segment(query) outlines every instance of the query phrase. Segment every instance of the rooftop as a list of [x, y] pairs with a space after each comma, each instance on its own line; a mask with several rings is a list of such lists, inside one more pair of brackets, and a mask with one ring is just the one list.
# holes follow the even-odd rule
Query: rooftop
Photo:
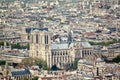
[[89, 42], [81, 42], [83, 48], [88, 48], [92, 47]]
[[52, 50], [57, 49], [69, 49], [73, 47], [73, 43], [70, 44], [70, 45], [67, 43], [53, 43], [52, 45], [51, 43], [51, 48]]
[[[53, 43], [51, 44], [51, 48], [52, 50], [57, 49], [69, 49], [75, 46], [74, 45], [75, 42], [73, 42], [69, 45], [66, 41], [66, 43]], [[89, 42], [79, 42], [83, 45], [80, 47], [85, 48], [91, 48], [92, 47]]]
[[26, 69], [22, 70], [19, 70], [10, 72], [12, 73], [12, 76], [17, 76], [26, 75], [30, 75], [31, 74], [29, 70], [30, 69]]
[[29, 33], [33, 30], [45, 31], [48, 31], [48, 28], [26, 28], [26, 32]]

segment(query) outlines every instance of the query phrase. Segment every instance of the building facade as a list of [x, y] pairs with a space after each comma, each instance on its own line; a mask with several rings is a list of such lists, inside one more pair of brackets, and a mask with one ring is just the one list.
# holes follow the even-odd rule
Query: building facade
[[48, 65], [51, 66], [50, 63], [51, 65], [51, 60], [49, 60], [47, 59], [51, 59], [51, 54], [50, 56], [51, 52], [50, 45], [51, 44], [50, 40], [51, 42], [50, 37], [50, 33], [46, 31], [33, 30], [35, 31], [31, 32], [30, 37], [30, 57], [36, 58], [40, 58], [44, 60], [48, 60], [47, 61]]

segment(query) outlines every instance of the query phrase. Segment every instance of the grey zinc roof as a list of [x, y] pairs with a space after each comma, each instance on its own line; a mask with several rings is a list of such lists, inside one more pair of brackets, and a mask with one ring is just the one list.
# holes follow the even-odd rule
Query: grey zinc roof
[[30, 75], [31, 74], [29, 70], [30, 69], [26, 69], [24, 70], [14, 71], [10, 72], [12, 73], [12, 76], [16, 76], [27, 75], [27, 74]]
[[89, 42], [81, 42], [83, 48], [88, 48], [92, 47]]
[[[74, 46], [74, 42], [69, 45], [68, 43], [55, 43], [51, 44], [51, 48], [52, 50], [59, 49], [69, 49], [73, 47]], [[83, 48], [88, 48], [92, 47], [89, 42], [81, 42]]]
[[51, 48], [52, 50], [57, 49], [69, 49], [73, 47], [73, 43], [70, 44], [70, 45], [67, 43], [53, 43], [52, 45], [51, 43]]

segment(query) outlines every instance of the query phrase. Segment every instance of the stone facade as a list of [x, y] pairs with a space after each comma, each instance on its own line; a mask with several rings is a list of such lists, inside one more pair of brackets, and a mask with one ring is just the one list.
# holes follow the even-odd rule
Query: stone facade
[[[48, 59], [50, 59], [50, 57], [51, 56], [49, 56], [51, 52], [50, 45], [51, 44], [50, 39], [50, 33], [45, 31], [41, 31], [35, 30], [30, 34], [30, 56], [34, 58], [40, 58], [44, 60], [47, 60], [47, 64], [48, 62]], [[49, 61], [49, 64], [48, 65], [50, 66], [51, 63]], [[49, 60], [50, 61], [52, 60]]]

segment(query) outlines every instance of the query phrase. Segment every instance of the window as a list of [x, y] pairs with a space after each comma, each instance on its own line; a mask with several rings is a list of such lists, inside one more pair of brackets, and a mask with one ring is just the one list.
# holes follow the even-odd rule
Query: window
[[61, 54], [62, 56], [62, 52], [60, 52]]
[[66, 50], [66, 55], [68, 55], [67, 51]]
[[31, 43], [33, 43], [33, 35], [31, 35]]
[[46, 43], [46, 34], [44, 37], [45, 45]]
[[52, 57], [54, 54], [54, 52], [52, 52]]
[[27, 39], [30, 40], [30, 35], [29, 36], [28, 34]]
[[63, 55], [66, 55], [64, 53], [63, 51]]
[[36, 34], [36, 43], [38, 43], [38, 34]]
[[48, 44], [48, 35], [45, 35], [44, 38], [45, 40], [45, 44]]

